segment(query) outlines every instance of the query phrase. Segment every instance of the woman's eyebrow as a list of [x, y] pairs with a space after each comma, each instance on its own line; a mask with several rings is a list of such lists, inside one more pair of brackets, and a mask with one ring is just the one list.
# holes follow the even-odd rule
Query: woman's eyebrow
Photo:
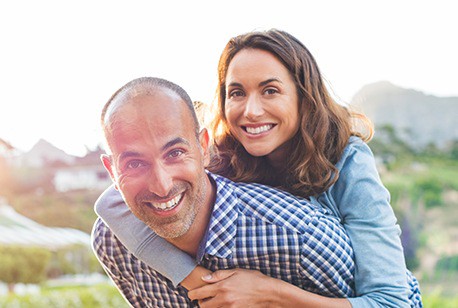
[[259, 86], [264, 86], [270, 83], [271, 82], [277, 82], [282, 83], [282, 81], [280, 79], [276, 78], [270, 78], [266, 80], [259, 83]]
[[242, 87], [244, 86], [240, 83], [236, 82], [232, 82], [228, 84], [227, 87]]

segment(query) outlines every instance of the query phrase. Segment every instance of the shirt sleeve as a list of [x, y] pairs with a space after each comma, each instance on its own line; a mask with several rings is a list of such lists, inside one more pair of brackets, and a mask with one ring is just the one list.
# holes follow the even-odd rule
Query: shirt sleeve
[[133, 307], [140, 307], [142, 303], [132, 291], [129, 285], [122, 275], [122, 272], [114, 261], [115, 255], [120, 252], [112, 245], [114, 240], [110, 231], [102, 221], [101, 219], [97, 219], [94, 225], [92, 236], [92, 247], [94, 252], [102, 267], [108, 276], [115, 285], [125, 300]]
[[139, 259], [172, 281], [175, 287], [187, 276], [193, 271], [196, 266], [196, 261], [190, 256], [165, 240], [157, 235], [131, 212], [125, 203], [120, 193], [113, 186], [109, 186], [102, 194], [95, 203], [95, 211], [99, 216], [113, 232], [123, 245]]
[[382, 183], [379, 177], [372, 152], [364, 142], [358, 140], [347, 147], [338, 167], [340, 171], [339, 179], [330, 190], [332, 201], [339, 210], [342, 221], [353, 246], [356, 267], [355, 274], [355, 285], [356, 297], [349, 299], [353, 307], [409, 307], [408, 294], [407, 273], [402, 245], [400, 239], [401, 231], [389, 201], [389, 193]]
[[316, 212], [310, 222], [302, 237], [300, 260], [301, 268], [300, 272], [304, 279], [309, 280], [313, 283], [312, 287], [307, 289], [312, 292], [331, 297], [348, 297], [354, 295], [352, 287], [354, 267], [353, 254], [349, 238], [346, 234], [344, 229], [335, 218], [330, 215], [327, 217]]

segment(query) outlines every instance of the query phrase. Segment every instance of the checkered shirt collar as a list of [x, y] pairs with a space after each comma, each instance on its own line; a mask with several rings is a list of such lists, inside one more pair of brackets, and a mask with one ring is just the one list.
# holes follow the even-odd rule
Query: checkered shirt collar
[[238, 196], [235, 191], [236, 187], [233, 182], [223, 177], [207, 172], [214, 180], [216, 184], [216, 198], [208, 229], [206, 235], [203, 240], [205, 244], [200, 246], [205, 248], [199, 255], [199, 260], [202, 258], [204, 253], [221, 258], [230, 258], [235, 244], [235, 239], [237, 227], [237, 220], [239, 213], [237, 206], [239, 202]]

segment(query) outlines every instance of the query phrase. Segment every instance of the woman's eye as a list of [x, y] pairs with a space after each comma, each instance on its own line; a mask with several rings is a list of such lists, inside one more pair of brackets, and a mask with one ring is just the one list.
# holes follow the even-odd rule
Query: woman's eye
[[271, 95], [279, 92], [275, 89], [271, 88], [268, 89], [267, 90], [266, 88], [265, 93]]
[[239, 90], [234, 90], [230, 92], [229, 93], [229, 98], [235, 97], [239, 97], [244, 95], [243, 91]]

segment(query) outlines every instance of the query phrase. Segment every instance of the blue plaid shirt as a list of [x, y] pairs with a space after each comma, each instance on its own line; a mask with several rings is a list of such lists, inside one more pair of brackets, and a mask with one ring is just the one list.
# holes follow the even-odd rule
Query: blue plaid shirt
[[[354, 297], [353, 283], [354, 263], [350, 241], [339, 221], [324, 209], [313, 205], [305, 200], [275, 189], [257, 184], [235, 183], [225, 178], [209, 173], [216, 182], [216, 200], [206, 235], [201, 244], [197, 259], [201, 265], [213, 271], [221, 269], [242, 268], [258, 270], [269, 276], [281, 279], [311, 292], [332, 297]], [[172, 282], [139, 260], [127, 250], [103, 222], [99, 218], [95, 224], [93, 232], [93, 246], [95, 252], [106, 271], [129, 303], [135, 307], [193, 307], [198, 305], [189, 300], [186, 289], [180, 286], [174, 287]]]

